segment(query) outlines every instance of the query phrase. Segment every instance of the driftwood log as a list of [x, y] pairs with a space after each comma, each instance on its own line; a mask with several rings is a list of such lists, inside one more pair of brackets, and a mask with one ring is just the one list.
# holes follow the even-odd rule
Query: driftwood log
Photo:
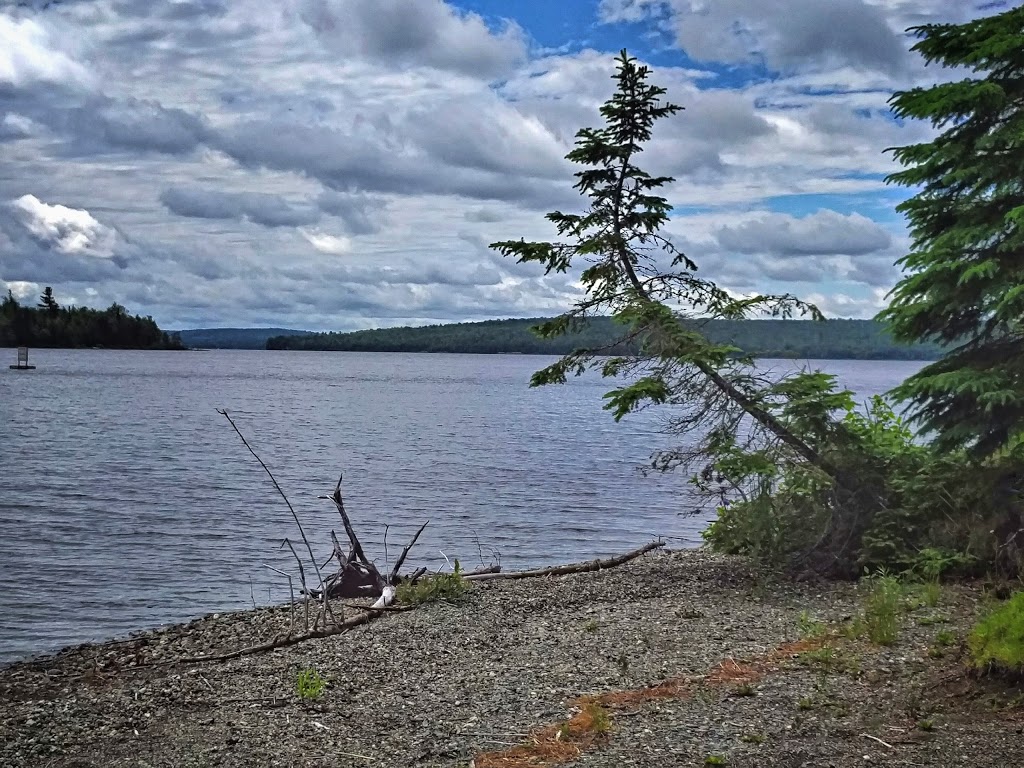
[[624, 554], [603, 560], [599, 559], [582, 563], [564, 565], [524, 571], [496, 572], [475, 572], [464, 574], [463, 578], [474, 581], [479, 581], [501, 579], [518, 579], [556, 575], [563, 575], [596, 571], [602, 570], [620, 565], [655, 549], [665, 546], [665, 541], [654, 541], [640, 548]]

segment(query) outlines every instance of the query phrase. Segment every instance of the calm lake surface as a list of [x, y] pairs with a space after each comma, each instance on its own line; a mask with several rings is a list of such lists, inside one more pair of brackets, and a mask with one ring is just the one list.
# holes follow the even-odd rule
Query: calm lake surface
[[[529, 375], [548, 361], [543, 357], [239, 351], [161, 352], [33, 350], [34, 372], [0, 371], [0, 663], [80, 642], [102, 639], [207, 613], [287, 600], [288, 583], [263, 564], [292, 572], [295, 562], [280, 547], [283, 537], [297, 538], [293, 521], [267, 477], [216, 409], [226, 409], [278, 479], [299, 513], [318, 557], [330, 553], [329, 531], [342, 529], [333, 505], [316, 497], [330, 493], [342, 469], [347, 509], [369, 554], [383, 563], [385, 524], [392, 559], [424, 520], [431, 520], [409, 562], [437, 567], [446, 555], [473, 567], [497, 550], [506, 569], [574, 561], [623, 552], [661, 535], [674, 547], [697, 545], [706, 519], [678, 514], [692, 510], [684, 474], [645, 477], [638, 471], [654, 448], [672, 444], [659, 430], [665, 412], [640, 414], [616, 424], [600, 407], [608, 384], [595, 377], [531, 391]], [[882, 392], [922, 366], [917, 362], [815, 362], [863, 397]], [[764, 361], [780, 370], [794, 363]]]

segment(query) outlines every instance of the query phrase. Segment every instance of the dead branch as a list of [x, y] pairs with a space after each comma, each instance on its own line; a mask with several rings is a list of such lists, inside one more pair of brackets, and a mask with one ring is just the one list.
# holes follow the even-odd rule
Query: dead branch
[[258, 462], [268, 475], [276, 489], [286, 504], [300, 533], [302, 539], [306, 546], [307, 550], [319, 577], [319, 570], [309, 542], [299, 518], [293, 507], [272, 472], [249, 444], [246, 439], [225, 409], [217, 409], [217, 412], [225, 417], [245, 446]]
[[[293, 583], [291, 575], [272, 566], [263, 564], [268, 569], [286, 577], [289, 584], [290, 596], [290, 619], [289, 634], [294, 632], [295, 598]], [[304, 596], [304, 602], [307, 606], [306, 613], [306, 628], [308, 632], [308, 596]]]
[[463, 574], [464, 579], [478, 581], [498, 579], [518, 579], [554, 575], [562, 575], [598, 571], [614, 567], [627, 562], [655, 549], [665, 546], [665, 541], [654, 541], [636, 550], [614, 557], [603, 560], [595, 560], [583, 563], [565, 565], [533, 570], [471, 574]]
[[[265, 471], [288, 508], [300, 534], [319, 582], [320, 590], [325, 596], [321, 610], [325, 624], [327, 619], [329, 613], [333, 622], [337, 622], [326, 598], [326, 591], [322, 574], [298, 515], [278, 482], [269, 468], [250, 445], [233, 420], [225, 409], [217, 409], [217, 412], [224, 416], [249, 451]], [[309, 591], [306, 587], [302, 563], [289, 540], [285, 539], [298, 564], [304, 594], [308, 600]], [[308, 602], [306, 612], [306, 627], [308, 631]], [[319, 611], [314, 626], [319, 623], [321, 613]]]
[[[282, 543], [282, 547], [287, 545], [296, 560], [299, 570], [301, 589], [303, 596], [304, 604], [305, 626], [306, 631], [309, 631], [309, 609], [308, 604], [310, 592], [307, 586], [304, 574], [304, 569], [302, 563], [289, 539], [285, 538]], [[291, 587], [291, 579], [289, 576], [289, 583]], [[294, 604], [294, 592], [292, 598]]]
[[290, 635], [280, 636], [269, 642], [236, 650], [228, 653], [213, 655], [172, 659], [139, 666], [157, 666], [214, 662], [225, 661], [245, 656], [257, 654], [298, 644], [310, 640], [324, 638], [342, 634], [350, 629], [370, 622], [389, 612], [398, 612], [411, 609], [415, 606], [392, 606], [389, 611], [373, 610], [347, 619], [340, 623], [321, 630], [316, 630], [299, 635]]
[[469, 578], [479, 576], [486, 574], [493, 574], [498, 573], [502, 570], [499, 564], [494, 564], [489, 566], [485, 566], [462, 574], [462, 578]]
[[415, 544], [419, 537], [430, 521], [428, 519], [418, 530], [408, 545], [405, 546], [397, 560], [388, 580], [389, 584], [393, 585], [397, 583], [398, 579], [399, 570], [404, 562], [410, 550]]
[[365, 554], [345, 509], [344, 502], [340, 489], [344, 474], [340, 475], [333, 494], [329, 497], [334, 503], [341, 517], [347, 535], [350, 541], [352, 549], [350, 559], [357, 558], [363, 563], [367, 565], [371, 565], [370, 561], [366, 558]]

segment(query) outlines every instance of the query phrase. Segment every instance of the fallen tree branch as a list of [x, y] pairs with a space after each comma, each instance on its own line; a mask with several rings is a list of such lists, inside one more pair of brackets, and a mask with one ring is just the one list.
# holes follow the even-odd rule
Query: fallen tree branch
[[627, 562], [655, 549], [665, 546], [665, 541], [654, 541], [636, 550], [614, 557], [603, 560], [595, 560], [583, 563], [565, 565], [533, 570], [488, 573], [464, 574], [463, 579], [477, 581], [500, 579], [519, 579], [552, 575], [562, 575], [598, 571], [617, 566]]
[[320, 630], [316, 630], [299, 635], [290, 635], [280, 636], [269, 642], [236, 650], [231, 652], [213, 655], [172, 659], [139, 666], [158, 666], [226, 661], [245, 656], [257, 654], [298, 644], [309, 640], [325, 638], [341, 634], [352, 628], [368, 623], [382, 616], [387, 612], [398, 612], [411, 609], [415, 606], [393, 606], [386, 610], [374, 610], [346, 619], [339, 624]]
[[471, 571], [465, 572], [461, 574], [463, 578], [467, 578], [484, 575], [485, 574], [492, 574], [501, 572], [501, 566], [498, 564], [493, 564], [491, 565], [482, 567]]

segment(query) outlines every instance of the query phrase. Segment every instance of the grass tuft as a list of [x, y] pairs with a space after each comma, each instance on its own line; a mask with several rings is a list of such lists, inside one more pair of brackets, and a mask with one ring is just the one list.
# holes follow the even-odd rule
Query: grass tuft
[[975, 626], [968, 641], [972, 666], [978, 669], [996, 670], [1018, 674], [1024, 673], [1024, 591], [1015, 594], [1011, 599], [989, 611]]
[[296, 690], [300, 699], [308, 701], [320, 698], [323, 694], [326, 687], [326, 682], [314, 668], [302, 669], [298, 674], [296, 684]]
[[899, 578], [890, 574], [882, 573], [869, 577], [870, 590], [864, 607], [863, 628], [869, 639], [874, 643], [885, 646], [892, 645], [897, 639], [900, 626], [900, 617], [904, 606], [905, 596], [905, 588]]

